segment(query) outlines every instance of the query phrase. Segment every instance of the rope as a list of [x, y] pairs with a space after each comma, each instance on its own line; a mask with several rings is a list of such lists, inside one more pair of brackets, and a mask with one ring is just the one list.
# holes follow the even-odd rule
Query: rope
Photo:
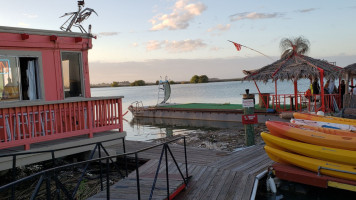
[[128, 112], [128, 109], [127, 111], [121, 116], [125, 116]]

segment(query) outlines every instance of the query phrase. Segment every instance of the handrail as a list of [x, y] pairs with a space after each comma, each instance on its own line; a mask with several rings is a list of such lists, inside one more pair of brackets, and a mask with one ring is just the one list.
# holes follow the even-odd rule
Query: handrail
[[[136, 151], [119, 154], [93, 159], [88, 160], [64, 165], [55, 167], [41, 171], [31, 175], [12, 182], [7, 184], [0, 187], [0, 192], [11, 187], [14, 188], [17, 184], [35, 177], [40, 176], [40, 179], [31, 197], [35, 198], [41, 185], [44, 180], [48, 182], [45, 184], [51, 184], [47, 181], [53, 178], [58, 186], [58, 190], [62, 190], [68, 199], [74, 199], [76, 190], [78, 186], [78, 184], [73, 194], [71, 196], [65, 187], [60, 181], [57, 176], [59, 176], [55, 172], [63, 169], [77, 166], [86, 164], [85, 170], [84, 170], [80, 179], [82, 179], [83, 175], [85, 172], [87, 167], [90, 163], [97, 162], [106, 161], [106, 174], [107, 178], [106, 182], [107, 192], [106, 190], [107, 195], [107, 199], [110, 199], [109, 179], [109, 161], [119, 156], [124, 156], [125, 158], [130, 155], [135, 155], [136, 167], [136, 176], [138, 195], [138, 199], [141, 199], [140, 195], [138, 161], [138, 153], [152, 149], [159, 146], [163, 146], [162, 155], [165, 149], [166, 159], [166, 173], [167, 185], [169, 185], [168, 167], [168, 163], [167, 150], [169, 151], [183, 179], [185, 185], [187, 184], [188, 176], [186, 145], [185, 136], [184, 136], [159, 144]], [[174, 157], [168, 146], [168, 144], [181, 139], [185, 140], [184, 141], [185, 160], [186, 174], [185, 178], [176, 162]], [[169, 187], [167, 187], [167, 199], [170, 199], [169, 192]], [[49, 189], [46, 189], [47, 197], [50, 197], [50, 194], [47, 192], [51, 193]], [[100, 173], [100, 178], [102, 181], [102, 173]], [[156, 181], [157, 177], [153, 180]], [[100, 188], [103, 190], [103, 187]], [[14, 196], [14, 190], [13, 193]]]
[[[317, 102], [321, 101], [321, 94], [312, 94], [308, 95], [304, 92], [301, 92], [296, 95], [292, 94], [261, 94], [262, 101], [263, 99], [271, 97], [272, 99], [267, 103], [271, 103], [271, 108], [272, 108], [278, 111], [300, 111], [304, 109], [304, 108], [308, 108], [308, 111], [318, 111], [322, 109], [322, 105]], [[339, 93], [335, 94], [324, 94], [325, 108], [325, 112], [333, 112], [338, 110], [342, 105], [341, 101], [341, 97]], [[298, 104], [294, 106], [294, 99], [297, 98], [298, 100]], [[267, 104], [267, 108], [270, 106]]]
[[22, 101], [0, 101], [0, 108], [12, 108], [19, 107], [34, 106], [49, 105], [54, 104], [73, 103], [90, 101], [103, 100], [117, 99], [121, 99], [125, 97], [123, 96], [109, 96], [105, 97], [101, 96], [102, 97], [92, 97], [88, 98], [82, 97], [75, 97], [69, 98], [62, 100], [46, 101], [42, 100]]
[[96, 133], [114, 129], [119, 129], [119, 133], [123, 131], [122, 114], [122, 101], [121, 97], [96, 97], [92, 98], [71, 98], [59, 101], [38, 101], [5, 103], [0, 103], [0, 148], [2, 149], [20, 146], [24, 146], [25, 150], [29, 150], [31, 144], [82, 135], [87, 135], [90, 139]]

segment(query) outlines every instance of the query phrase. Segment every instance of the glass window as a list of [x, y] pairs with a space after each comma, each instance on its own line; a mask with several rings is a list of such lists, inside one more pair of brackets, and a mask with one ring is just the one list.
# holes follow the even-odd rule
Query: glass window
[[0, 96], [2, 101], [11, 100], [19, 100], [20, 98], [20, 91], [19, 82], [20, 78], [19, 74], [17, 58], [15, 57], [8, 57], [0, 56]]
[[81, 53], [77, 52], [63, 52], [62, 55], [62, 69], [63, 81], [65, 97], [74, 97], [83, 96], [82, 93], [82, 85], [81, 64]]

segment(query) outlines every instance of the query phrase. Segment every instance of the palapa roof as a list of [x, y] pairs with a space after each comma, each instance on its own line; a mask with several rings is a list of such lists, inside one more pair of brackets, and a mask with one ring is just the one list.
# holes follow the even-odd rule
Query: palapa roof
[[252, 73], [246, 76], [243, 80], [251, 80], [267, 82], [269, 80], [287, 80], [307, 78], [311, 78], [320, 77], [320, 73], [318, 69], [319, 68], [324, 70], [324, 77], [327, 79], [336, 79], [342, 74], [343, 68], [338, 67], [323, 60], [316, 59], [303, 55], [297, 54], [293, 54], [286, 58], [279, 59], [271, 64], [256, 70]]
[[345, 67], [344, 69], [346, 73], [349, 73], [353, 75], [356, 75], [356, 63], [352, 64], [351, 64]]

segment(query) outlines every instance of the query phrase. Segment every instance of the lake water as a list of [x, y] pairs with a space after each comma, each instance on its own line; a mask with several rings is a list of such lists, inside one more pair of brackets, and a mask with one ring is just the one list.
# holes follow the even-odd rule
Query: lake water
[[[124, 117], [124, 129], [127, 133], [127, 140], [133, 140], [144, 141], [187, 132], [201, 130], [225, 128], [231, 128], [242, 125], [240, 123], [224, 122], [215, 122], [196, 120], [178, 120], [156, 119], [134, 119], [129, 111]], [[249, 89], [250, 93], [258, 93], [254, 82], [248, 82], [234, 81], [232, 82], [221, 82], [194, 84], [181, 84], [171, 85], [171, 99], [167, 102], [174, 103], [221, 103], [242, 104], [242, 96], [245, 92], [245, 89]], [[142, 101], [144, 106], [152, 105], [156, 105], [158, 101], [158, 85], [152, 85], [150, 86], [124, 87], [91, 88], [92, 97], [105, 96], [124, 96], [123, 101], [123, 114], [127, 111], [128, 106], [135, 101]], [[294, 91], [292, 82], [283, 81], [285, 82], [277, 82], [279, 94], [292, 94]], [[265, 84], [261, 82], [257, 82], [259, 88], [262, 93], [274, 93], [274, 83], [269, 83]], [[302, 80], [298, 82], [298, 91], [306, 91], [309, 85], [309, 80]], [[256, 103], [258, 103], [258, 97], [256, 94]]]

